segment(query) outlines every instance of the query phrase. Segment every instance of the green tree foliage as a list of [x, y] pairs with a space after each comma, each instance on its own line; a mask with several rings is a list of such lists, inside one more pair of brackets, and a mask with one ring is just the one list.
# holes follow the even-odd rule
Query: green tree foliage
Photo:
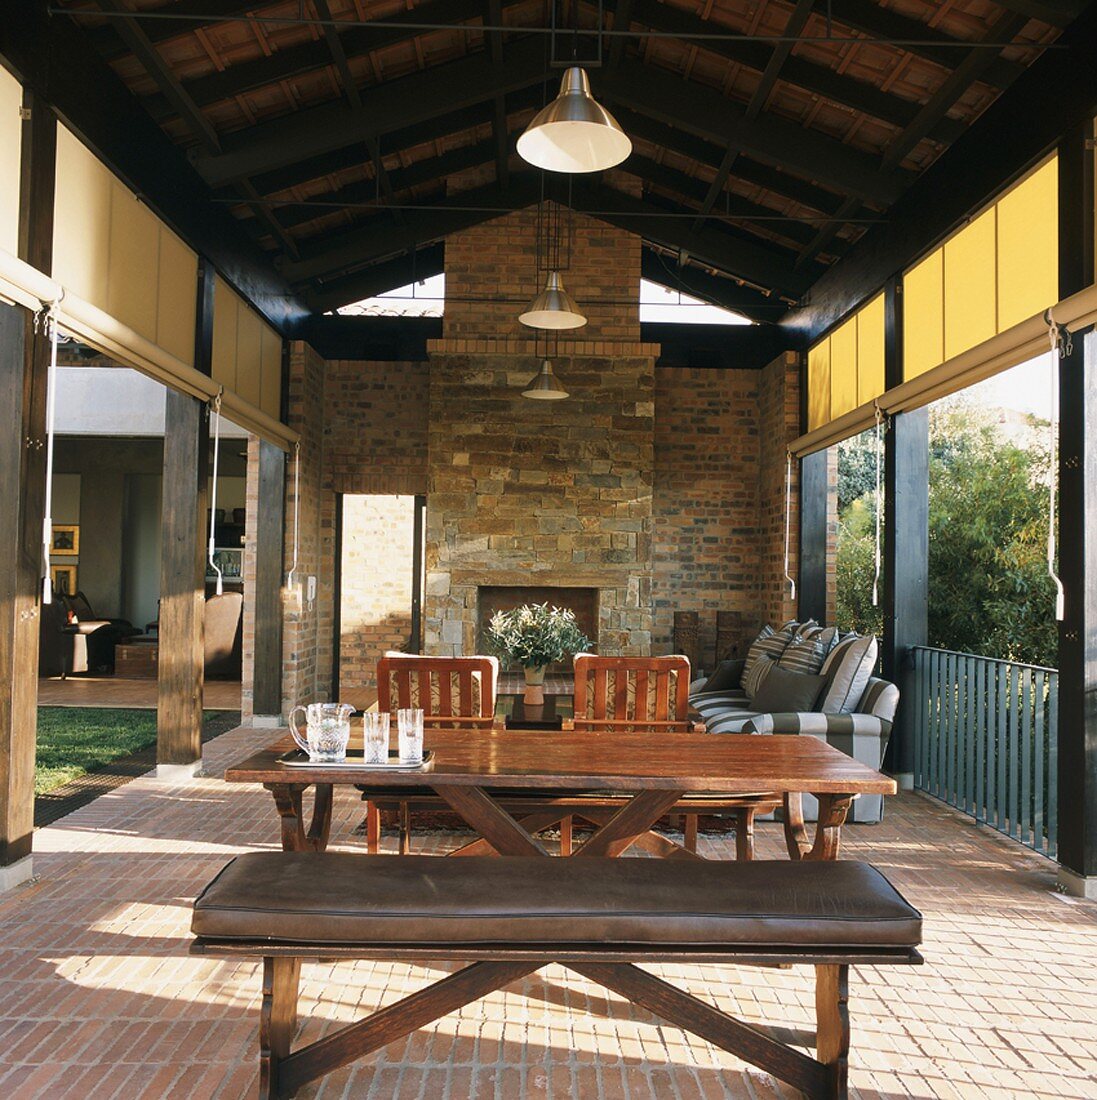
[[[1052, 666], [1057, 663], [1057, 631], [1054, 616], [1054, 589], [1046, 569], [1048, 453], [1038, 424], [1022, 425], [1013, 439], [1001, 431], [993, 415], [967, 401], [954, 399], [930, 409], [929, 645], [1000, 658]], [[880, 610], [871, 606], [874, 545], [874, 437], [871, 431], [839, 445], [839, 519], [837, 553], [838, 623], [842, 628], [878, 633], [883, 629]]]

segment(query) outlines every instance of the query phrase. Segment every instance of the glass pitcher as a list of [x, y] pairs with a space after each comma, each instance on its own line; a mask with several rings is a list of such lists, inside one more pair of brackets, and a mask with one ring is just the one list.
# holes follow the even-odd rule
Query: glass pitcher
[[[317, 763], [342, 763], [345, 759], [350, 736], [350, 718], [354, 711], [352, 705], [337, 703], [316, 703], [306, 706], [297, 705], [289, 714], [290, 730], [297, 744], [309, 757], [310, 761]], [[297, 711], [304, 713], [306, 722], [304, 739], [300, 734], [296, 719]]]

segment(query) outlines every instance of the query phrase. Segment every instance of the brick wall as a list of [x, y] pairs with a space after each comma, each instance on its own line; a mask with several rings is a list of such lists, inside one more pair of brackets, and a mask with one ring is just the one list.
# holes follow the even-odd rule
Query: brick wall
[[[446, 238], [445, 257], [447, 298], [442, 330], [446, 339], [515, 337], [532, 340], [533, 331], [520, 323], [516, 317], [544, 286], [535, 273], [537, 210], [535, 206], [456, 233]], [[563, 274], [564, 284], [589, 322], [574, 332], [578, 340], [639, 342], [638, 296], [641, 266], [641, 238], [583, 215], [574, 215], [575, 233], [569, 268]], [[561, 340], [566, 350], [568, 338]]]
[[[286, 711], [295, 704], [327, 699], [330, 695], [333, 629], [333, 571], [334, 497], [323, 489], [324, 362], [308, 344], [296, 342], [291, 346], [288, 393], [288, 425], [301, 434], [299, 544], [297, 574], [301, 601], [287, 605], [283, 645], [283, 706]], [[287, 469], [286, 504], [286, 571], [291, 567], [295, 482], [292, 454]], [[318, 577], [317, 600], [310, 606], [305, 599], [307, 576]]]
[[373, 703], [376, 697], [376, 661], [388, 649], [407, 649], [410, 637], [413, 588], [414, 496], [345, 495], [343, 499], [342, 587], [340, 603], [340, 700], [361, 706]]
[[673, 617], [675, 611], [699, 611], [702, 667], [712, 669], [716, 652], [716, 612], [739, 612], [745, 632], [756, 628], [759, 614], [757, 577], [759, 464], [758, 371], [656, 368], [655, 465], [653, 517], [654, 573], [653, 653], [673, 653]]
[[246, 523], [242, 570], [244, 599], [242, 621], [241, 721], [245, 725], [250, 724], [254, 715], [254, 694], [253, 690], [254, 672], [255, 609], [254, 598], [256, 579], [256, 541], [255, 534], [258, 529], [258, 467], [259, 445], [258, 437], [249, 434], [247, 441], [247, 469], [245, 493]]
[[[791, 597], [791, 589], [784, 577], [784, 565], [786, 457], [788, 444], [799, 435], [800, 413], [799, 358], [793, 353], [786, 353], [770, 363], [759, 375], [757, 418], [759, 437], [759, 510], [758, 607], [762, 621], [777, 623], [796, 617], [796, 603]], [[792, 472], [792, 502], [789, 575], [798, 577], [798, 533], [799, 526], [797, 465], [794, 461]]]
[[426, 493], [429, 383], [429, 363], [420, 362], [391, 362], [329, 361], [325, 369], [324, 480], [326, 489], [346, 493], [417, 494]]

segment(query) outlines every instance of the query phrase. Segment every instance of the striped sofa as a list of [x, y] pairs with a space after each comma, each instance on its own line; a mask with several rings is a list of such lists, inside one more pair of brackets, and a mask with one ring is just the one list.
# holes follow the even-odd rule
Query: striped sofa
[[[899, 690], [893, 683], [873, 676], [869, 681], [858, 703], [850, 713], [794, 712], [758, 713], [751, 709], [748, 697], [742, 690], [705, 693], [703, 679], [691, 684], [690, 703], [710, 733], [781, 734], [797, 734], [816, 737], [840, 749], [860, 762], [875, 768], [881, 767], [899, 700]], [[849, 820], [862, 823], [876, 823], [881, 820], [883, 809], [882, 795], [860, 797], [854, 804]], [[805, 818], [813, 821], [818, 810], [815, 799], [804, 795]]]

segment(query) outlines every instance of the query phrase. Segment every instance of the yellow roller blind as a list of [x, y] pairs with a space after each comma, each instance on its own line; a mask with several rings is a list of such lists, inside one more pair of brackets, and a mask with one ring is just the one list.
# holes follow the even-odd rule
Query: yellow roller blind
[[836, 328], [825, 338], [808, 351], [808, 430], [813, 430], [850, 413], [879, 396], [884, 390], [884, 297], [881, 293]]
[[188, 366], [193, 366], [198, 257], [127, 188], [69, 131], [68, 129], [58, 127], [53, 254], [53, 276], [60, 284]]
[[17, 251], [21, 149], [21, 128], [20, 110], [22, 102], [22, 90], [19, 82], [4, 69], [0, 68], [0, 248], [15, 256]]
[[1058, 299], [1058, 193], [1057, 160], [1053, 157], [1028, 175], [992, 205], [903, 275], [904, 378], [908, 381], [978, 345], [1047, 307]]
[[275, 419], [279, 416], [281, 401], [281, 337], [260, 318], [219, 276], [215, 283], [212, 375], [215, 381]]

